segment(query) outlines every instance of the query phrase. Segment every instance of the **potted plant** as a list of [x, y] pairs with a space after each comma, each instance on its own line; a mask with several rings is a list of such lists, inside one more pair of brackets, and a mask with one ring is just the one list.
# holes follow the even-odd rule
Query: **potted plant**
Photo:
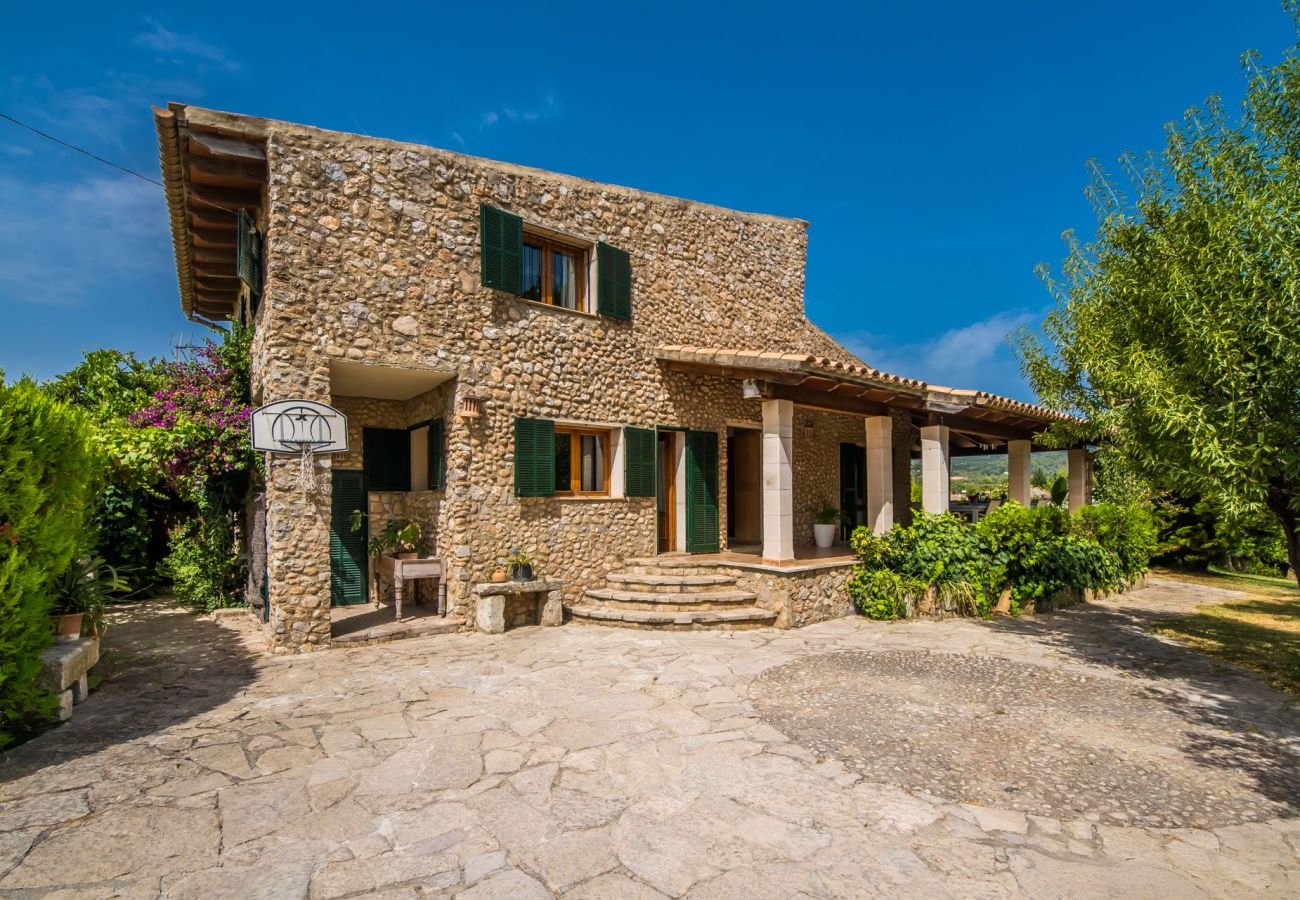
[[52, 608], [52, 617], [55, 623], [56, 640], [71, 641], [81, 637], [85, 620], [89, 620], [91, 635], [98, 636], [103, 629], [105, 600], [111, 593], [127, 591], [127, 586], [113, 567], [108, 565], [103, 558], [86, 556], [75, 559], [57, 583]]
[[818, 498], [813, 507], [815, 545], [820, 548], [829, 548], [834, 544], [836, 530], [840, 520], [840, 510], [827, 496], [823, 495]]
[[[380, 532], [369, 540], [369, 552], [372, 557], [380, 556], [391, 550], [394, 556], [401, 559], [414, 558], [420, 555], [424, 550], [423, 531], [419, 523], [409, 518], [399, 517], [388, 520]], [[358, 531], [362, 529], [365, 516], [359, 510], [354, 510], [352, 516], [352, 531]]]
[[526, 552], [515, 550], [508, 559], [509, 570], [511, 578], [517, 582], [528, 582], [534, 580], [534, 557]]

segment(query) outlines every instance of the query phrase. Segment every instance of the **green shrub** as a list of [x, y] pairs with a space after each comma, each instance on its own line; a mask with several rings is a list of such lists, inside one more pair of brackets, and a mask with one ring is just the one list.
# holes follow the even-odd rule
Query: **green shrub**
[[861, 527], [853, 533], [851, 543], [860, 563], [846, 588], [860, 613], [873, 618], [893, 618], [908, 613], [908, 600], [918, 601], [928, 590], [942, 610], [986, 616], [1004, 590], [1010, 592], [1013, 613], [1031, 601], [1044, 606], [1065, 589], [1112, 589], [1145, 570], [1155, 546], [1155, 525], [1149, 513], [1135, 506], [1100, 505], [1072, 518], [1061, 506], [1027, 508], [1009, 502], [992, 511], [974, 528], [951, 514], [919, 515], [911, 527], [896, 526], [880, 537]]
[[67, 568], [86, 536], [84, 525], [96, 469], [88, 452], [87, 428], [81, 413], [52, 398], [27, 379], [7, 386], [0, 377], [0, 747], [37, 727], [53, 710], [53, 698], [35, 688], [35, 681], [40, 669], [40, 654], [51, 642], [50, 612], [54, 585]]
[[169, 539], [169, 553], [160, 566], [162, 573], [172, 579], [175, 598], [183, 605], [199, 611], [242, 605], [243, 570], [236, 546], [236, 531], [231, 515], [217, 498], [201, 495], [197, 514], [176, 528]]
[[1158, 531], [1155, 519], [1150, 510], [1135, 504], [1102, 503], [1082, 506], [1072, 517], [1070, 532], [1079, 537], [1092, 540], [1116, 556], [1121, 577], [1126, 580], [1134, 579], [1146, 571], [1156, 551]]

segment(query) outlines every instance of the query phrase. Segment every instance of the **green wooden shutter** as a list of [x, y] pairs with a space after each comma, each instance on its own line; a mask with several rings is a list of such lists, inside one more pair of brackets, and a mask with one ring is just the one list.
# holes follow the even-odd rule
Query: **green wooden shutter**
[[430, 423], [428, 434], [428, 484], [429, 490], [441, 490], [445, 488], [446, 436], [445, 419], [439, 419]]
[[598, 290], [597, 297], [597, 307], [600, 314], [623, 320], [631, 320], [631, 275], [630, 256], [626, 251], [613, 247], [602, 242], [597, 245]]
[[549, 497], [555, 494], [555, 440], [554, 423], [550, 420], [515, 418], [515, 456], [514, 460], [515, 494], [520, 497]]
[[519, 217], [493, 207], [480, 205], [481, 281], [484, 286], [518, 295], [522, 290], [523, 220]]
[[367, 571], [368, 564], [365, 527], [357, 531], [352, 531], [351, 522], [354, 509], [366, 512], [366, 497], [362, 472], [354, 470], [337, 470], [332, 471], [330, 539], [331, 605], [359, 604], [366, 601]]
[[687, 431], [686, 438], [686, 551], [693, 553], [710, 553], [719, 551], [718, 474], [718, 437], [716, 432]]
[[237, 216], [237, 274], [240, 279], [249, 289], [254, 298], [260, 296], [262, 284], [261, 238], [249, 213], [241, 208]]
[[625, 495], [631, 497], [653, 497], [656, 493], [656, 457], [657, 445], [655, 432], [650, 429], [630, 427], [624, 427]]
[[365, 490], [370, 491], [410, 491], [410, 432], [405, 429], [390, 429], [364, 428], [363, 433], [363, 468], [365, 475]]

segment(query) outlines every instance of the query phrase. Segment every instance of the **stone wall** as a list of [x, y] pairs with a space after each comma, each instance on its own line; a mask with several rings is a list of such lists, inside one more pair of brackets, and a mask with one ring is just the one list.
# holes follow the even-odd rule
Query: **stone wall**
[[793, 469], [795, 545], [810, 545], [814, 543], [814, 505], [823, 495], [838, 507], [840, 500], [840, 445], [845, 442], [865, 448], [865, 420], [860, 416], [796, 409], [794, 419]]
[[776, 626], [784, 628], [799, 627], [845, 616], [852, 612], [852, 603], [844, 588], [853, 571], [853, 563], [831, 565], [825, 564], [779, 570], [769, 568], [718, 566], [719, 571], [736, 577], [739, 589], [757, 594], [756, 605], [778, 612]]
[[[470, 583], [483, 579], [514, 547], [535, 553], [544, 576], [563, 579], [570, 601], [628, 557], [654, 552], [654, 502], [648, 498], [520, 500], [513, 495], [513, 422], [518, 415], [611, 426], [668, 424], [716, 430], [723, 449], [727, 425], [760, 422], [760, 404], [741, 399], [739, 382], [668, 373], [654, 359], [659, 344], [706, 344], [813, 353], [851, 361], [852, 356], [802, 316], [806, 222], [733, 211], [428, 148], [261, 121], [266, 134], [270, 180], [266, 228], [268, 269], [254, 350], [255, 390], [261, 402], [300, 396], [354, 409], [353, 427], [412, 417], [385, 401], [330, 398], [330, 361], [340, 360], [423, 369], [452, 376], [437, 402], [447, 409], [462, 395], [483, 400], [482, 418], [448, 421], [447, 490], [418, 512], [434, 519], [439, 553], [450, 561], [449, 598], [468, 617]], [[478, 211], [481, 202], [507, 209], [533, 224], [590, 243], [606, 241], [631, 254], [634, 309], [630, 323], [536, 304], [480, 286]], [[268, 475], [274, 642], [285, 651], [308, 649], [329, 640], [328, 490], [306, 499], [296, 492], [293, 463], [276, 462]], [[397, 514], [397, 500], [378, 498], [382, 515]], [[357, 464], [356, 450], [320, 466]]]

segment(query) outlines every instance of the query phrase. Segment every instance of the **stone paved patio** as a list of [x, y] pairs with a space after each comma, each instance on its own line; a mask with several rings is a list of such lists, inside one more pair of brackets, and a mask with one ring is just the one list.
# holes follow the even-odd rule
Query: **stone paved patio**
[[147, 606], [135, 607], [106, 639], [109, 680], [72, 722], [9, 754], [0, 786], [0, 892], [15, 896], [106, 897], [621, 897], [1106, 896], [1295, 896], [1300, 893], [1300, 824], [1294, 776], [1300, 721], [1295, 704], [1246, 675], [1143, 632], [1145, 621], [1216, 599], [1212, 590], [1156, 581], [1151, 588], [1122, 599], [1032, 620], [920, 622], [882, 625], [849, 618], [797, 631], [653, 633], [595, 627], [527, 628], [492, 636], [447, 635], [287, 659], [256, 656], [233, 633], [213, 623]]

